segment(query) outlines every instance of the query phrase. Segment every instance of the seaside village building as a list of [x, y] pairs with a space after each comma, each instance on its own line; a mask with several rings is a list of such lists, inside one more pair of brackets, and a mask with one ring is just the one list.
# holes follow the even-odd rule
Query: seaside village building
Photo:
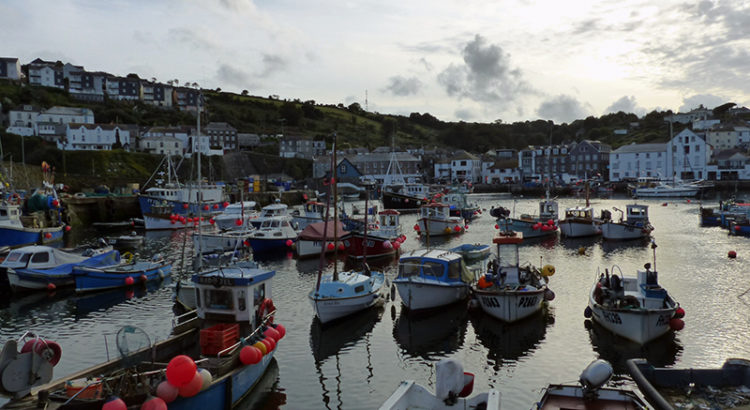
[[22, 76], [21, 66], [18, 58], [6, 57], [0, 57], [0, 79], [13, 80], [20, 80]]
[[130, 132], [127, 128], [116, 125], [106, 124], [67, 124], [66, 137], [57, 141], [57, 148], [63, 150], [111, 150], [119, 146], [129, 151], [130, 145]]
[[93, 111], [87, 108], [67, 107], [55, 106], [45, 110], [29, 105], [24, 105], [9, 111], [9, 126], [5, 131], [24, 136], [39, 136], [48, 141], [55, 141], [65, 134], [66, 125], [71, 123], [94, 124], [94, 116]]
[[553, 181], [566, 183], [575, 180], [598, 175], [606, 175], [606, 171], [609, 165], [611, 147], [598, 141], [584, 140], [580, 142], [548, 146], [531, 146], [518, 152], [518, 159], [522, 181], [532, 181], [543, 182], [551, 177]]
[[313, 159], [326, 154], [326, 149], [325, 140], [314, 140], [313, 138], [296, 136], [284, 136], [279, 143], [279, 156], [285, 158], [296, 158]]

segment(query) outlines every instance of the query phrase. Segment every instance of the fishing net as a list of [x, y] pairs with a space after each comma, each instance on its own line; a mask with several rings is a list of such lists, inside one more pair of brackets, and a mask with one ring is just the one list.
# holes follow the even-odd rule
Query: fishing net
[[132, 326], [124, 326], [116, 333], [116, 342], [117, 348], [122, 358], [124, 367], [128, 367], [137, 364], [137, 359], [133, 357], [132, 353], [144, 348], [151, 346], [150, 338], [142, 329]]

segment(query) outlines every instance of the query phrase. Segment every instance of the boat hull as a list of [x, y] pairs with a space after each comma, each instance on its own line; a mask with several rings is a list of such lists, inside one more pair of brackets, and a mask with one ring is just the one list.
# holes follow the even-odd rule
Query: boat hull
[[[448, 236], [463, 233], [465, 229], [463, 225], [464, 221], [462, 220], [449, 220], [429, 218], [420, 218], [418, 221], [420, 235], [439, 236]], [[455, 230], [457, 226], [459, 230]]]
[[291, 237], [289, 238], [268, 239], [264, 238], [249, 238], [248, 241], [254, 253], [279, 251], [280, 250], [290, 249], [286, 242], [289, 240], [295, 241], [297, 237]]
[[[398, 250], [392, 246], [386, 246], [384, 242], [388, 241], [392, 244], [397, 238], [386, 238], [368, 235], [366, 245], [367, 258], [382, 257], [392, 255], [398, 252]], [[365, 239], [363, 234], [357, 232], [353, 232], [350, 237], [343, 242], [348, 249], [348, 255], [353, 258], [360, 259], [364, 257], [365, 247]]]
[[452, 304], [467, 298], [469, 294], [469, 288], [464, 282], [455, 282], [451, 283], [438, 281], [433, 281], [408, 278], [406, 279], [399, 278], [393, 280], [403, 304], [407, 309], [414, 310], [429, 309], [441, 306]]
[[542, 225], [547, 225], [546, 221], [528, 220], [524, 220], [513, 218], [506, 219], [499, 219], [497, 222], [498, 226], [505, 230], [513, 231], [522, 233], [524, 239], [536, 238], [553, 236], [557, 234], [557, 228], [545, 230], [541, 228], [537, 229], [534, 229], [537, 223], [542, 223]]
[[96, 269], [81, 267], [74, 268], [73, 273], [77, 292], [83, 292], [117, 288], [131, 286], [126, 283], [128, 277], [133, 278], [133, 284], [143, 284], [150, 282], [161, 280], [171, 275], [172, 267], [171, 263], [164, 263], [160, 264], [152, 263], [144, 263], [140, 265], [137, 263], [130, 267], [125, 267], [118, 269]]
[[600, 225], [592, 221], [585, 221], [585, 222], [569, 220], [564, 220], [559, 222], [559, 227], [561, 235], [565, 237], [581, 237], [600, 235], [602, 232]]
[[[45, 244], [63, 240], [63, 226], [47, 228], [36, 228], [14, 227], [6, 226], [0, 228], [0, 247], [8, 246], [12, 248], [34, 244]], [[49, 233], [49, 239], [47, 236]]]
[[541, 310], [544, 299], [544, 295], [546, 288], [531, 291], [515, 290], [510, 290], [488, 291], [479, 289], [475, 289], [475, 294], [483, 311], [489, 315], [505, 322], [513, 322], [527, 317]]
[[592, 319], [606, 329], [619, 336], [640, 344], [644, 344], [665, 334], [670, 331], [670, 320], [675, 312], [676, 308], [666, 309], [608, 309], [599, 304], [594, 301], [592, 296], [589, 300], [589, 306], [592, 312]]
[[75, 283], [74, 277], [69, 273], [56, 275], [50, 274], [35, 273], [19, 271], [9, 268], [7, 272], [8, 281], [10, 286], [14, 291], [35, 290], [45, 290], [50, 288], [50, 283], [54, 288], [70, 286]]
[[244, 233], [240, 231], [229, 231], [226, 233], [200, 233], [202, 234], [194, 233], [192, 236], [195, 251], [200, 250], [200, 253], [208, 253], [241, 249], [244, 245], [244, 241], [249, 237], [250, 232]]
[[385, 209], [397, 209], [401, 210], [408, 209], [419, 209], [420, 206], [429, 202], [423, 198], [419, 198], [411, 196], [394, 193], [393, 192], [383, 191], [382, 194], [382, 201]]
[[638, 226], [612, 222], [605, 222], [601, 227], [603, 239], [612, 240], [626, 240], [644, 238], [648, 237], [651, 231], [650, 229]]
[[358, 297], [344, 298], [317, 298], [310, 296], [315, 313], [321, 323], [325, 324], [348, 316], [373, 306], [377, 303], [380, 298], [379, 293], [369, 293]]
[[[317, 240], [313, 240], [299, 239], [296, 243], [296, 252], [299, 257], [306, 257], [319, 256], [323, 247], [324, 241]], [[335, 248], [330, 250], [326, 248], [325, 253], [333, 253], [335, 250]], [[345, 246], [343, 241], [339, 241], [336, 246], [343, 245]]]
[[634, 196], [642, 198], [658, 198], [691, 197], [695, 197], [700, 189], [697, 187], [670, 187], [666, 186], [664, 187], [642, 188], [636, 188], [632, 191]]

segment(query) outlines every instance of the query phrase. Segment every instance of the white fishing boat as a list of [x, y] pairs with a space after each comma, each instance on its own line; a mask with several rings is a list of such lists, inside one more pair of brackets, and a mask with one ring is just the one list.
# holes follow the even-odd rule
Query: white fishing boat
[[299, 257], [306, 257], [319, 256], [322, 250], [325, 253], [331, 253], [337, 249], [342, 252], [345, 248], [344, 242], [348, 239], [349, 233], [345, 231], [341, 222], [334, 223], [316, 222], [309, 225], [301, 231], [297, 238], [296, 245], [296, 252]]
[[554, 266], [546, 265], [540, 270], [530, 265], [524, 266], [519, 265], [518, 245], [524, 240], [522, 234], [510, 231], [502, 231], [493, 238], [493, 243], [497, 245], [497, 252], [496, 259], [490, 262], [487, 274], [481, 277], [473, 287], [474, 294], [484, 312], [496, 318], [506, 322], [513, 322], [531, 315], [541, 309], [544, 301], [554, 299], [554, 294], [547, 286], [548, 277], [554, 274]]
[[324, 203], [316, 201], [309, 201], [303, 205], [302, 209], [295, 209], [291, 214], [291, 215], [299, 230], [303, 230], [310, 224], [322, 222], [324, 219], [324, 214], [326, 207]]
[[448, 204], [435, 202], [420, 206], [420, 216], [417, 221], [417, 231], [420, 235], [435, 236], [442, 236], [463, 233], [465, 229], [465, 223], [464, 218], [450, 215], [450, 207]]
[[637, 396], [633, 391], [624, 389], [603, 387], [612, 378], [613, 370], [611, 364], [604, 360], [599, 359], [594, 361], [586, 367], [579, 377], [579, 385], [566, 385], [550, 384], [543, 391], [542, 397], [536, 404], [536, 409], [543, 410], [577, 409], [644, 410], [648, 408], [644, 401]]
[[597, 219], [594, 215], [594, 209], [590, 206], [589, 185], [589, 180], [585, 181], [585, 198], [586, 202], [584, 207], [574, 207], [565, 209], [565, 218], [558, 223], [560, 230], [562, 236], [572, 238], [579, 237], [594, 236], [602, 233], [601, 224], [611, 218], [611, 213], [607, 210], [602, 210], [601, 217]]
[[464, 371], [460, 363], [454, 359], [442, 359], [435, 366], [436, 381], [434, 393], [412, 380], [402, 381], [391, 396], [381, 405], [380, 410], [425, 409], [439, 410], [468, 409], [500, 410], [501, 394], [498, 390], [490, 389], [488, 392], [469, 397], [473, 390], [474, 375]]
[[467, 270], [461, 255], [450, 251], [422, 249], [412, 251], [399, 257], [398, 276], [393, 282], [405, 307], [411, 310], [428, 309], [451, 304], [466, 299], [470, 292], [470, 286], [474, 279], [473, 275]]
[[[365, 259], [363, 262], [361, 271], [354, 271], [338, 272], [338, 265], [334, 257], [333, 273], [322, 275], [322, 266], [319, 267], [318, 278], [315, 288], [311, 290], [308, 296], [311, 302], [316, 316], [320, 322], [324, 324], [356, 313], [371, 307], [382, 300], [381, 293], [385, 278], [382, 272], [370, 271]], [[334, 133], [334, 139], [331, 169], [332, 180], [336, 181], [336, 141]], [[338, 220], [338, 207], [334, 206], [333, 221]], [[333, 194], [334, 204], [338, 200], [335, 188]], [[334, 246], [334, 255], [336, 255], [338, 248]], [[334, 244], [339, 239], [334, 237]]]
[[625, 219], [623, 219], [623, 211], [617, 208], [613, 209], [621, 214], [619, 221], [610, 220], [601, 224], [602, 235], [604, 239], [613, 240], [623, 240], [645, 238], [649, 236], [654, 229], [649, 220], [648, 215], [648, 205], [628, 204], [626, 207], [626, 212]]
[[[588, 305], [585, 315], [615, 334], [640, 344], [644, 344], [661, 336], [672, 330], [681, 330], [685, 323], [681, 319], [684, 315], [684, 311], [679, 305], [658, 282], [657, 269], [651, 270], [651, 263], [646, 263], [643, 270], [637, 270], [637, 277], [625, 277], [618, 267], [614, 266], [612, 272], [606, 269], [604, 273], [600, 273], [590, 291]], [[619, 276], [614, 271], [615, 267], [620, 272]], [[652, 244], [654, 250], [656, 245]]]
[[240, 249], [249, 245], [248, 239], [255, 230], [251, 225], [250, 229], [238, 230], [229, 230], [216, 232], [214, 231], [208, 231], [194, 232], [192, 236], [194, 250], [196, 254], [208, 254], [218, 252], [236, 250]]
[[243, 201], [230, 204], [225, 208], [224, 211], [214, 217], [215, 224], [219, 229], [226, 230], [245, 230], [249, 227], [252, 227], [251, 220], [257, 218], [259, 214], [256, 208], [257, 206], [256, 201]]
[[648, 177], [639, 177], [635, 186], [631, 187], [631, 192], [634, 197], [641, 198], [664, 198], [687, 197], [695, 197], [701, 189], [699, 182], [690, 182], [674, 181], [668, 182]]
[[262, 208], [258, 217], [251, 220], [252, 225], [256, 228], [260, 228], [263, 223], [268, 220], [272, 218], [282, 217], [289, 216], [288, 211], [288, 206], [282, 203], [277, 199], [275, 203], [267, 205]]

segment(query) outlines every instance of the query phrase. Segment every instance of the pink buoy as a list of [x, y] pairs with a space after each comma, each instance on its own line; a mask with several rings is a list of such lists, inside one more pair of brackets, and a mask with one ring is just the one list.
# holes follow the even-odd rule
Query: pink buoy
[[177, 398], [179, 393], [179, 389], [171, 384], [165, 380], [160, 383], [157, 387], [156, 392], [157, 396], [163, 400], [167, 403], [171, 403], [173, 401]]
[[110, 396], [102, 406], [102, 410], [127, 410], [127, 406], [123, 400], [116, 396]]
[[167, 410], [167, 405], [165, 401], [159, 397], [150, 397], [141, 405], [140, 410]]
[[196, 369], [193, 373], [190, 380], [185, 384], [179, 388], [179, 395], [183, 397], [191, 397], [196, 395], [200, 391], [203, 384], [203, 378], [200, 373]]
[[399, 249], [401, 245], [401, 242], [397, 241], [396, 241], [392, 243], [392, 247], [395, 249]]

